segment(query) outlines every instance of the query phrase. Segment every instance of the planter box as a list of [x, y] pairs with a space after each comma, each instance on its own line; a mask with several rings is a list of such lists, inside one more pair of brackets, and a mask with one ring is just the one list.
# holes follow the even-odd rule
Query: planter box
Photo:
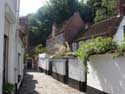
[[89, 62], [88, 63], [88, 67], [87, 84], [87, 94], [124, 94], [125, 92], [125, 57], [119, 58], [115, 58], [114, 60], [113, 55], [114, 54], [106, 54], [102, 55], [96, 55], [91, 57]]

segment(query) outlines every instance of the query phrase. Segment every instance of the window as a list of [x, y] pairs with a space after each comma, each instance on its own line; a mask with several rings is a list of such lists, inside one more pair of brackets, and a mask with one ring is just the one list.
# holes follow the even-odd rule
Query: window
[[82, 44], [82, 41], [79, 41], [79, 48]]
[[77, 42], [77, 50], [79, 47], [79, 42]]
[[123, 27], [124, 35], [125, 33], [125, 24]]
[[21, 62], [20, 61], [21, 55], [22, 54], [18, 53], [18, 81], [19, 83], [21, 79], [20, 70], [20, 66]]
[[74, 43], [72, 45], [72, 51], [76, 51], [77, 49], [77, 45], [78, 44]]

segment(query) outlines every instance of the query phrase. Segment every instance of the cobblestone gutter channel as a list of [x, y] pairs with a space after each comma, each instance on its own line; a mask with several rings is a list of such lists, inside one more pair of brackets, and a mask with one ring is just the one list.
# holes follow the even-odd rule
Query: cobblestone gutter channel
[[25, 77], [24, 75], [24, 80], [21, 87], [19, 91], [19, 94], [85, 94], [81, 92], [68, 86], [69, 85], [66, 85], [54, 79], [50, 76], [46, 75], [46, 74], [35, 71], [30, 70], [26, 70]]

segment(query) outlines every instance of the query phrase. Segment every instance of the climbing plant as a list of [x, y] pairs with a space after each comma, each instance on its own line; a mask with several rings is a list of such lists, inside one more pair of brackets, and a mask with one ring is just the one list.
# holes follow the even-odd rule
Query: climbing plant
[[30, 58], [33, 58], [34, 62], [37, 63], [38, 57], [39, 54], [42, 53], [47, 52], [46, 48], [42, 46], [44, 45], [40, 44], [35, 47], [31, 49], [25, 53], [25, 59], [24, 57], [25, 61]]
[[125, 50], [125, 38], [124, 36], [124, 40], [121, 46], [118, 47], [116, 56], [118, 57], [123, 56], [124, 56]]
[[83, 43], [76, 53], [76, 54], [80, 59], [86, 63], [89, 59], [90, 56], [98, 54], [102, 54], [115, 52], [119, 47], [116, 42], [111, 39], [113, 38], [107, 38], [97, 37], [97, 38], [89, 40], [90, 41], [83, 42]]
[[71, 52], [71, 50], [69, 46], [68, 42], [63, 43], [65, 44], [57, 44], [59, 43], [55, 44], [55, 48], [57, 49], [54, 54], [49, 57], [51, 58], [67, 58], [69, 56], [75, 56], [75, 53]]

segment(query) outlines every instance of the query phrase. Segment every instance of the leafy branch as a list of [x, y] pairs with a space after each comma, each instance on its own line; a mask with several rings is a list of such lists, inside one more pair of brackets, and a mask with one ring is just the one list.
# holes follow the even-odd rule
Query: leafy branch
[[116, 42], [111, 39], [113, 38], [107, 38], [97, 37], [97, 38], [89, 40], [90, 41], [83, 42], [83, 43], [76, 53], [76, 54], [83, 62], [84, 60], [84, 64], [85, 63], [89, 60], [90, 56], [98, 54], [112, 53], [116, 51], [119, 47], [117, 43]]

